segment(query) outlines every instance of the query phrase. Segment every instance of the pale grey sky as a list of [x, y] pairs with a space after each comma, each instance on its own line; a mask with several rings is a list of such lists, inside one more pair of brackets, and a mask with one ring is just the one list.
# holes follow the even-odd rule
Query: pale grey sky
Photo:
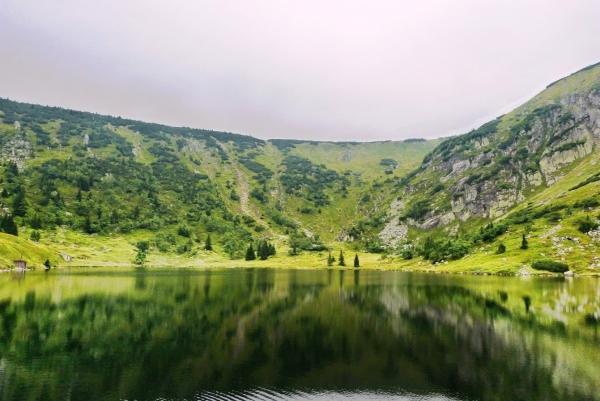
[[209, 1], [195, 0], [146, 1], [138, 0], [0, 0], [0, 97], [113, 115], [178, 126], [188, 126], [241, 133], [263, 138], [284, 138], [363, 141], [442, 136], [461, 133], [517, 106], [553, 81], [600, 60], [600, 0], [393, 0], [306, 0], [293, 2], [280, 0]]

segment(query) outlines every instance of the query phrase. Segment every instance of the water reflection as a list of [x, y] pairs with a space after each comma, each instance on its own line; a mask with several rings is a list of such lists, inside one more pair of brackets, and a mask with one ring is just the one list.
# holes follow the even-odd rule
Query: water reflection
[[1, 400], [224, 399], [463, 399], [532, 400], [598, 399], [600, 353], [597, 329], [600, 306], [599, 280], [530, 279], [525, 283], [516, 278], [438, 276], [353, 270], [301, 271], [254, 270], [164, 271], [138, 269], [132, 270], [27, 273], [27, 277], [0, 276], [0, 396]]

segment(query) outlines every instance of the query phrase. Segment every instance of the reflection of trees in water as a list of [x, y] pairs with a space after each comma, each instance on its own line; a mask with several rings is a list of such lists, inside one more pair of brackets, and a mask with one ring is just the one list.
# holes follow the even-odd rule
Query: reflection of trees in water
[[444, 390], [483, 399], [578, 399], [593, 398], [590, 394], [567, 393], [567, 389], [552, 385], [556, 366], [552, 351], [533, 339], [539, 336], [558, 341], [566, 332], [538, 324], [535, 320], [516, 317], [498, 300], [476, 294], [464, 287], [411, 285], [398, 287], [361, 284], [360, 277], [354, 272], [354, 285], [344, 285], [344, 271], [339, 270], [339, 283], [333, 284], [333, 270], [323, 274], [323, 285], [293, 272], [289, 272], [287, 285], [278, 288], [273, 270], [244, 270], [235, 274], [162, 277], [135, 278], [135, 291], [112, 296], [101, 292], [74, 297], [55, 303], [47, 296], [30, 292], [20, 302], [0, 301], [0, 354], [6, 365], [0, 393], [2, 399], [63, 399], [68, 392], [72, 399], [190, 397], [199, 390], [257, 387], [332, 389], [389, 389], [402, 388], [421, 393]]

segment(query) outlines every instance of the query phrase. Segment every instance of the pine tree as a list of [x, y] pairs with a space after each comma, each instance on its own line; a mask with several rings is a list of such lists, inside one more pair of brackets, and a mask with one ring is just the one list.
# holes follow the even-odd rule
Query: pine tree
[[36, 230], [41, 228], [41, 220], [36, 212], [31, 218], [29, 222], [29, 223], [31, 227], [32, 228]]
[[90, 217], [88, 215], [85, 220], [82, 228], [85, 233], [90, 234], [92, 233], [92, 226]]
[[259, 241], [257, 244], [256, 253], [257, 257], [261, 259], [262, 261], [262, 247], [263, 241]]
[[259, 250], [258, 255], [259, 253], [260, 260], [266, 260], [269, 256], [269, 246], [267, 242], [263, 240], [259, 245]]
[[30, 234], [30, 239], [34, 242], [39, 242], [41, 238], [39, 231], [35, 230]]
[[211, 240], [210, 234], [208, 234], [208, 235], [205, 242], [204, 250], [208, 251], [212, 251], [213, 250]]
[[48, 270], [51, 268], [51, 264], [49, 260], [50, 259], [46, 259], [44, 263], [45, 268]]
[[496, 252], [498, 254], [500, 254], [505, 253], [506, 249], [506, 246], [502, 243], [500, 243]]
[[328, 255], [327, 262], [327, 264], [328, 266], [332, 266], [334, 262], [335, 261], [333, 255], [332, 257], [331, 250]]
[[25, 199], [25, 190], [21, 187], [20, 186], [15, 195], [12, 206], [13, 210], [13, 214], [16, 216], [25, 216], [27, 209], [27, 203]]
[[252, 244], [250, 244], [246, 252], [245, 259], [247, 261], [251, 261], [256, 259], [256, 255], [254, 250], [252, 246]]
[[354, 263], [354, 267], [356, 268], [360, 267], [360, 265], [359, 258], [357, 254], [355, 254]]
[[2, 220], [0, 226], [3, 232], [16, 236], [18, 236], [18, 229], [14, 221], [14, 219], [12, 215], [6, 215]]
[[522, 238], [522, 242], [520, 248], [520, 249], [524, 250], [528, 249], [528, 242], [526, 238], [525, 233], [523, 233]]
[[340, 251], [339, 260], [338, 265], [341, 266], [346, 266], [344, 258], [343, 251]]

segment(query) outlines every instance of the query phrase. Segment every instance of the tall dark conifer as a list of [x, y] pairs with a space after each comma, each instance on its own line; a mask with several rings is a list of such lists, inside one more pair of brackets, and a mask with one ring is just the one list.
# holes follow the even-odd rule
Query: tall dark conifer
[[344, 258], [343, 251], [340, 251], [339, 259], [338, 264], [340, 266], [346, 266]]
[[246, 252], [245, 259], [247, 261], [255, 260], [256, 259], [256, 255], [254, 250], [252, 244], [250, 244]]

